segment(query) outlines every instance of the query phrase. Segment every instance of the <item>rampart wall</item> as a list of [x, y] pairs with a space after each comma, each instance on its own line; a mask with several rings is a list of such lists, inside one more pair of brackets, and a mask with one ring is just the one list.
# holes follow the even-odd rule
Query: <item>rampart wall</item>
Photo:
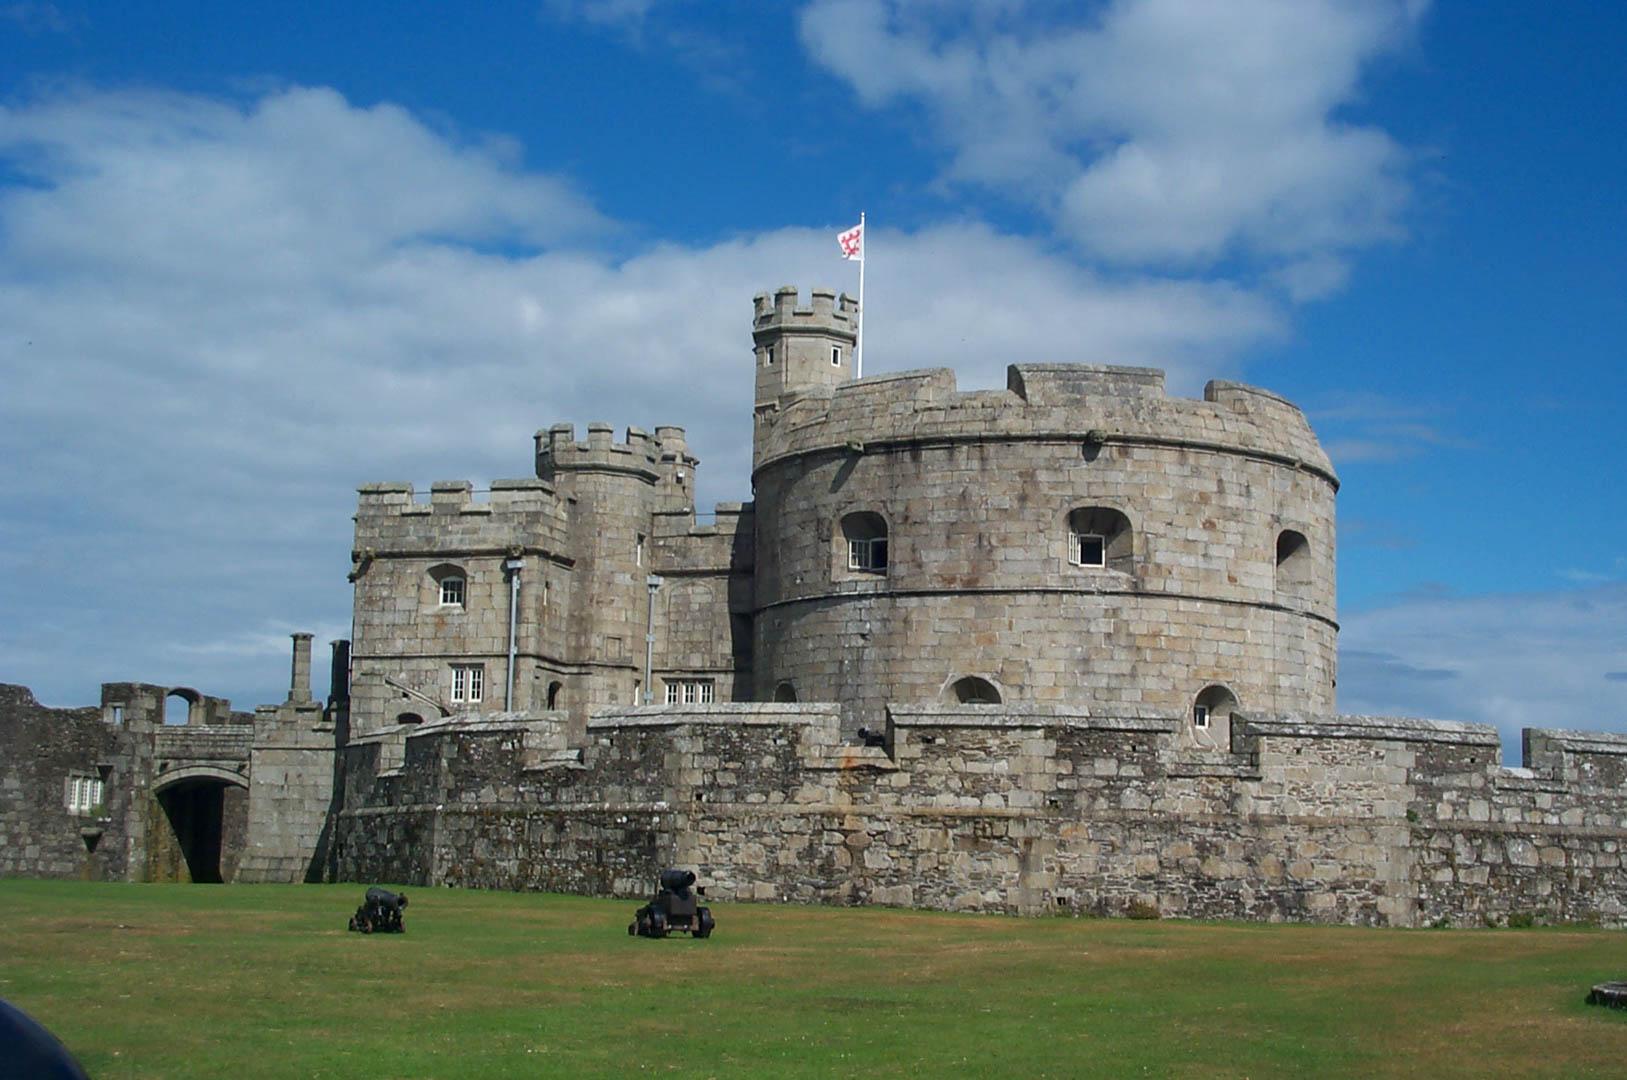
[[715, 898], [863, 904], [1034, 914], [1053, 911], [1112, 914], [1149, 904], [1167, 916], [1411, 925], [1498, 922], [1518, 914], [1619, 925], [1626, 919], [1621, 844], [1627, 837], [1627, 737], [1531, 731], [1526, 769], [1501, 768], [1495, 731], [1484, 726], [1377, 718], [1237, 717], [1234, 753], [1191, 750], [1176, 737], [1182, 721], [1150, 710], [1101, 715], [1062, 706], [918, 706], [889, 708], [884, 746], [844, 744], [836, 705], [800, 704], [631, 709], [596, 716], [585, 748], [568, 747], [560, 717], [515, 715], [444, 722], [362, 742], [346, 750], [349, 788], [336, 833], [341, 878], [635, 896], [668, 864], [694, 868]]

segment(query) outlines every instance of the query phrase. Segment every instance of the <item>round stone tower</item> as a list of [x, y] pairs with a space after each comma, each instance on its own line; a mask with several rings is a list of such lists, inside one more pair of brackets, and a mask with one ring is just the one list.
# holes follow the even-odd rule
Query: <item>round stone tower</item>
[[[763, 298], [757, 300], [758, 408], [753, 479], [756, 494], [755, 687], [757, 700], [838, 700], [846, 727], [879, 726], [887, 702], [1026, 702], [1082, 705], [1101, 715], [1152, 713], [1184, 717], [1187, 746], [1225, 749], [1232, 712], [1332, 711], [1335, 679], [1334, 471], [1299, 409], [1273, 394], [1243, 385], [1212, 381], [1201, 401], [1169, 398], [1158, 370], [1070, 365], [1013, 365], [1005, 391], [958, 392], [949, 370], [909, 372], [799, 387], [764, 407]], [[772, 312], [789, 308], [781, 289]]]

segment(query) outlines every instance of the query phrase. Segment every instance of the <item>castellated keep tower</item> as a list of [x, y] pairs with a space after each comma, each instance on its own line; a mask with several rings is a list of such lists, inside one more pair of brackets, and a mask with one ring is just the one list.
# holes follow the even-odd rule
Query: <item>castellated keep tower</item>
[[355, 552], [354, 728], [359, 733], [480, 709], [566, 711], [576, 741], [596, 708], [653, 704], [834, 702], [847, 732], [881, 729], [889, 703], [1023, 703], [1111, 710], [1132, 706], [1188, 719], [1180, 739], [1196, 748], [1227, 748], [1233, 710], [1330, 712], [1335, 681], [1334, 474], [1299, 410], [1270, 393], [1232, 383], [1210, 383], [1201, 402], [1168, 397], [1159, 370], [1067, 365], [1013, 365], [1005, 391], [960, 392], [948, 369], [851, 378], [858, 317], [852, 298], [816, 289], [805, 306], [792, 286], [754, 298], [755, 436], [752, 503], [719, 505], [710, 522], [697, 522], [692, 500], [697, 466], [680, 428], [628, 429], [619, 443], [608, 424], [589, 424], [584, 442], [568, 424], [537, 433], [534, 480], [496, 481], [483, 499], [466, 483], [435, 484], [424, 502], [404, 484], [362, 488]]
[[[372, 484], [360, 490], [353, 555], [354, 642], [335, 644], [329, 702], [310, 697], [310, 635], [296, 635], [289, 701], [248, 715], [190, 689], [105, 683], [101, 709], [45, 710], [24, 687], [0, 687], [0, 872], [151, 878], [185, 872], [193, 879], [378, 881], [639, 896], [662, 867], [693, 868], [718, 900], [779, 900], [1029, 913], [1064, 911], [1410, 925], [1545, 919], [1627, 923], [1627, 735], [1526, 728], [1522, 768], [1503, 767], [1498, 733], [1487, 725], [1335, 714], [1334, 471], [1298, 409], [1262, 389], [1212, 381], [1199, 401], [1168, 396], [1158, 370], [1080, 365], [1012, 365], [1004, 390], [963, 392], [942, 368], [851, 379], [858, 313], [850, 297], [785, 288], [755, 299], [751, 331], [755, 386], [753, 500], [695, 513], [696, 461], [681, 429], [557, 425], [536, 434], [533, 477], [489, 484]], [[191, 703], [185, 727], [160, 723], [165, 697]]]

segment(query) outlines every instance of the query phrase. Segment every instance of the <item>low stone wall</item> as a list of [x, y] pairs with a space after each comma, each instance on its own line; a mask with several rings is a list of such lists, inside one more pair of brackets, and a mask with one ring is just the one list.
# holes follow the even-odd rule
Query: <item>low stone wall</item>
[[560, 719], [520, 715], [445, 722], [347, 748], [347, 807], [335, 825], [341, 878], [637, 896], [665, 865], [693, 867], [715, 898], [904, 906], [1030, 914], [1059, 910], [1103, 915], [1153, 907], [1164, 915], [1400, 925], [1500, 922], [1517, 915], [1621, 924], [1627, 738], [1534, 731], [1529, 770], [1502, 769], [1495, 731], [1482, 726], [1375, 718], [1241, 718], [1231, 752], [1192, 752], [1176, 746], [1177, 719], [1129, 710], [1107, 717], [1064, 707], [960, 706], [892, 707], [883, 747], [842, 743], [837, 705], [803, 704], [636, 708], [604, 713], [589, 722], [589, 746], [567, 749]]

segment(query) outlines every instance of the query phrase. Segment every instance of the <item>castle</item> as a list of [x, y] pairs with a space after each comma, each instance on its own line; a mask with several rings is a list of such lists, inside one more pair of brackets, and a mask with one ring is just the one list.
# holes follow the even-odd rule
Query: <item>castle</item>
[[1335, 715], [1334, 471], [1300, 411], [1270, 392], [1212, 381], [1200, 401], [1169, 397], [1155, 369], [1014, 364], [1004, 390], [960, 392], [948, 369], [851, 378], [857, 314], [849, 297], [785, 288], [754, 300], [754, 501], [695, 514], [695, 470], [683, 430], [556, 426], [536, 436], [534, 479], [433, 485], [424, 500], [406, 483], [362, 487], [356, 520], [353, 641], [336, 643], [330, 701], [310, 699], [310, 638], [297, 634], [289, 700], [246, 715], [192, 692], [192, 724], [161, 724], [165, 687], [106, 683], [100, 710], [42, 710], [21, 687], [0, 698], [8, 773], [0, 777], [2, 872], [243, 880], [368, 880], [635, 895], [667, 864], [695, 868], [717, 898], [887, 904], [982, 911], [1124, 913], [1401, 924], [1498, 922], [1516, 914], [1622, 923], [1627, 831], [1627, 736], [1528, 729], [1524, 768], [1503, 768], [1496, 731], [1483, 725]]

